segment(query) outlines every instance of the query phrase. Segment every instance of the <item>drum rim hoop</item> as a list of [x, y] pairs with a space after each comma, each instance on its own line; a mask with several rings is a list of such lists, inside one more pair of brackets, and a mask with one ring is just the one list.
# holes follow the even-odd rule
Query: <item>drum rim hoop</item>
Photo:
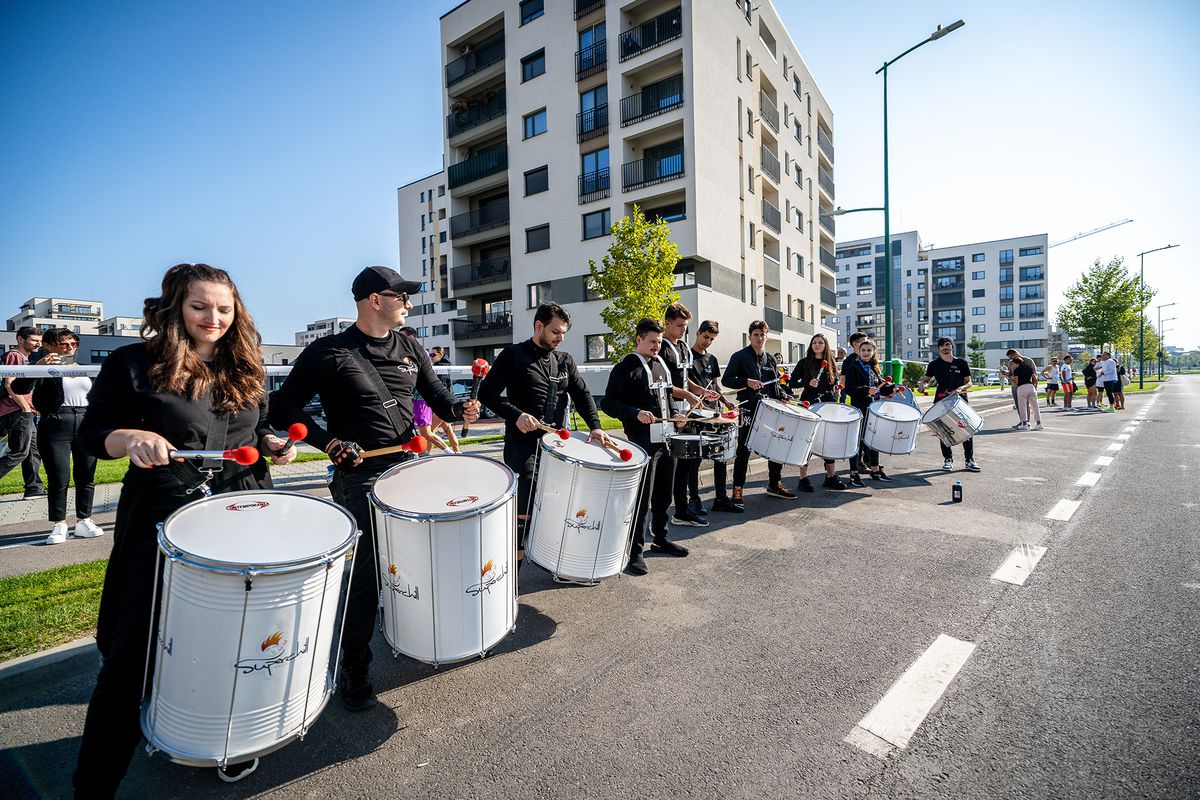
[[516, 494], [517, 486], [516, 474], [506, 465], [491, 458], [475, 454], [458, 453], [437, 456], [439, 460], [450, 458], [459, 459], [472, 459], [486, 462], [490, 465], [501, 467], [508, 472], [509, 483], [505, 490], [493, 500], [484, 505], [462, 510], [454, 510], [446, 512], [419, 512], [399, 509], [382, 501], [375, 492], [375, 486], [382, 480], [407, 468], [422, 464], [427, 459], [414, 459], [394, 465], [378, 476], [367, 493], [370, 503], [378, 510], [388, 516], [406, 520], [429, 521], [455, 521], [480, 516], [501, 507]]
[[632, 459], [628, 462], [621, 461], [611, 464], [604, 464], [587, 461], [568, 455], [553, 447], [553, 441], [557, 438], [554, 434], [548, 433], [540, 439], [539, 446], [544, 452], [557, 460], [570, 464], [575, 464], [598, 471], [629, 471], [643, 469], [646, 465], [649, 459], [644, 449], [630, 441], [613, 437], [613, 441], [643, 455], [643, 459], [635, 464]]

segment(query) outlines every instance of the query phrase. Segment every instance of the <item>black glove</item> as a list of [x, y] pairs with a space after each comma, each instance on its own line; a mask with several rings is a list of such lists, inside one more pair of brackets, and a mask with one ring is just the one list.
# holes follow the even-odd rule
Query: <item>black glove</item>
[[328, 447], [327, 454], [336, 467], [344, 469], [351, 469], [361, 460], [362, 449], [355, 443], [335, 439]]

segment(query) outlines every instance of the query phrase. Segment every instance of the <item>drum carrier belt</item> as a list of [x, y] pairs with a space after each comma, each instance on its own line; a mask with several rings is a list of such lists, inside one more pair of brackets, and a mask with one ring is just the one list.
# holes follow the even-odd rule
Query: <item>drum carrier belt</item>
[[370, 383], [396, 434], [400, 443], [404, 443], [412, 439], [412, 426], [405, 424], [398, 407], [398, 402], [387, 387], [378, 371], [362, 351], [356, 348], [348, 351], [359, 366]]
[[559, 364], [555, 352], [551, 351], [549, 355], [549, 365], [547, 369], [548, 389], [544, 407], [542, 421], [546, 424], [553, 426], [558, 424], [556, 416], [558, 408], [558, 372]]
[[[220, 459], [203, 459], [198, 467], [189, 461], [177, 461], [172, 459], [168, 463], [169, 470], [187, 494], [192, 494], [198, 491], [205, 497], [211, 496], [212, 492], [209, 483], [217, 472], [223, 471], [224, 461]], [[208, 428], [205, 440], [205, 449], [212, 451], [224, 451], [228, 430], [229, 414], [210, 410]]]

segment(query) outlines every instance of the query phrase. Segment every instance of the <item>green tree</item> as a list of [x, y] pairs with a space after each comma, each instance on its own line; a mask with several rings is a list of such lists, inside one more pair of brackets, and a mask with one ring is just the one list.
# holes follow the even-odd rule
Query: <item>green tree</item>
[[1113, 346], [1131, 330], [1136, 333], [1141, 311], [1156, 293], [1147, 286], [1143, 294], [1139, 277], [1130, 275], [1124, 266], [1122, 258], [1118, 257], [1105, 264], [1098, 259], [1065, 294], [1065, 301], [1057, 311], [1057, 325], [1065, 330], [1074, 332], [1085, 343], [1098, 347]]
[[612, 363], [617, 363], [635, 349], [635, 326], [644, 317], [661, 318], [667, 306], [679, 299], [679, 294], [674, 291], [674, 270], [679, 258], [678, 248], [670, 238], [670, 227], [660, 219], [652, 223], [647, 221], [640, 208], [635, 205], [631, 214], [619, 220], [612, 226], [613, 242], [600, 265], [589, 260], [591, 288], [600, 296], [611, 301], [600, 314], [610, 332], [605, 335]]
[[977, 333], [973, 333], [967, 344], [968, 350], [968, 363], [974, 369], [982, 369], [986, 368], [986, 341], [980, 337]]
[[902, 381], [907, 387], [915, 387], [925, 373], [926, 365], [918, 362], [911, 361], [907, 361], [904, 365]]
[[1141, 333], [1135, 319], [1134, 325], [1120, 336], [1114, 344], [1121, 351], [1129, 354], [1130, 365], [1138, 365], [1143, 358], [1149, 370], [1151, 365], [1157, 370], [1158, 353], [1161, 343], [1154, 323], [1147, 318], [1143, 318], [1144, 330], [1144, 352], [1140, 345], [1141, 339]]

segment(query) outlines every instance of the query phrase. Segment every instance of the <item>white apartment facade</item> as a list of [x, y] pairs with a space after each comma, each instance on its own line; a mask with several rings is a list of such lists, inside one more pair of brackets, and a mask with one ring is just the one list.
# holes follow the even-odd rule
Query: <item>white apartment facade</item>
[[454, 284], [464, 288], [493, 281], [495, 270], [508, 269], [502, 262], [457, 268], [452, 272], [449, 264], [448, 221], [449, 195], [446, 188], [447, 172], [443, 170], [400, 187], [397, 191], [399, 227], [399, 246], [401, 273], [408, 279], [422, 281], [422, 292], [410, 299], [413, 305], [407, 323], [416, 328], [425, 348], [443, 347], [453, 354], [454, 339], [451, 334], [451, 319], [460, 315], [460, 309], [466, 304], [453, 298], [451, 289]]
[[102, 301], [54, 297], [33, 297], [21, 304], [20, 312], [7, 320], [7, 330], [15, 331], [24, 326], [32, 326], [43, 330], [54, 327], [66, 327], [78, 334], [98, 334], [101, 321], [104, 319], [104, 309]]
[[[765, 318], [773, 331], [767, 347], [793, 360], [815, 331], [837, 337], [821, 320], [836, 315], [833, 220], [818, 215], [833, 203], [833, 115], [770, 3], [639, 0], [622, 4], [609, 1], [469, 0], [442, 16], [443, 110], [446, 116], [447, 253], [452, 296], [465, 305], [449, 323], [458, 364], [475, 357], [492, 358], [504, 345], [529, 335], [536, 305], [552, 299], [570, 311], [574, 326], [565, 346], [580, 363], [606, 363], [601, 299], [591, 296], [587, 283], [589, 259], [599, 263], [611, 243], [610, 226], [637, 205], [650, 217], [666, 220], [681, 254], [675, 285], [697, 320], [717, 319], [723, 327], [714, 352], [723, 361], [744, 344], [750, 321]], [[412, 213], [401, 212], [402, 244]]]
[[[838, 308], [837, 327], [843, 343], [855, 331], [865, 332], [877, 342], [883, 358], [884, 352], [886, 276], [883, 236], [838, 243], [836, 251]], [[927, 258], [921, 238], [917, 230], [892, 235], [892, 340], [891, 355], [905, 360], [920, 360], [929, 358], [929, 338]]]
[[341, 332], [354, 324], [355, 318], [337, 317], [313, 321], [306, 325], [306, 330], [294, 333], [294, 346], [305, 347], [321, 337]]
[[118, 316], [105, 318], [98, 323], [97, 335], [139, 337], [144, 321], [142, 317]]

